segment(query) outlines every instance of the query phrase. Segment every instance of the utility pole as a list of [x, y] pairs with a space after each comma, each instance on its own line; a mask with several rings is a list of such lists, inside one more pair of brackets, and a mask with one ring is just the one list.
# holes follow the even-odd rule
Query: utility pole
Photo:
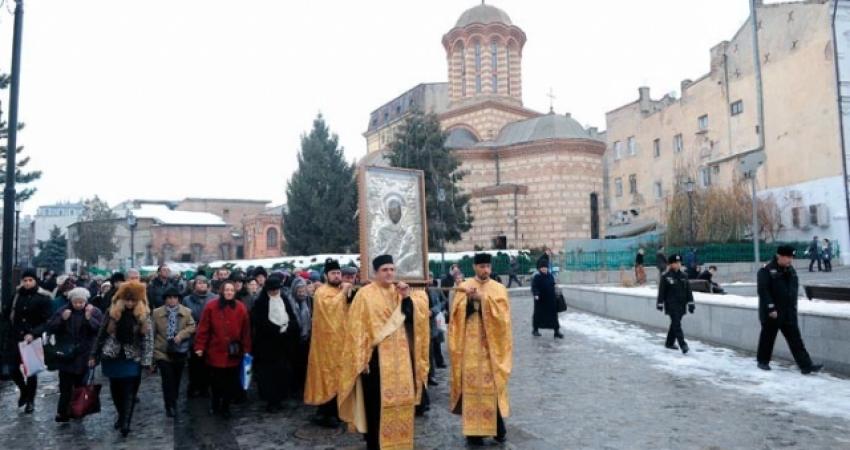
[[[753, 48], [754, 70], [756, 86], [756, 96], [758, 136], [758, 149], [764, 152], [765, 142], [763, 90], [758, 33], [759, 29], [759, 24], [757, 8], [761, 1], [759, 0], [750, 0], [750, 8], [751, 24], [753, 40]], [[752, 192], [752, 226], [754, 257], [754, 264], [759, 265], [760, 261], [758, 212], [757, 189], [756, 177], [757, 173], [757, 169], [753, 169], [750, 175], [750, 179]]]
[[16, 170], [16, 159], [18, 119], [18, 105], [20, 82], [20, 69], [23, 16], [23, 0], [15, 0], [16, 5], [14, 13], [13, 42], [11, 69], [10, 103], [6, 157], [6, 172], [3, 200], [2, 278], [0, 285], [2, 292], [2, 304], [5, 311], [11, 306], [13, 286], [12, 278], [14, 233], [15, 224]]

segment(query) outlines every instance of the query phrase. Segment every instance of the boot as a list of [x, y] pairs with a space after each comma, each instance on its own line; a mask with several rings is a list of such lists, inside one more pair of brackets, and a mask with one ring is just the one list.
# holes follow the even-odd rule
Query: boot
[[554, 338], [557, 339], [564, 339], [564, 335], [558, 330], [556, 330], [554, 334]]
[[687, 354], [689, 350], [689, 346], [685, 343], [683, 343], [680, 347], [683, 354]]
[[674, 344], [665, 344], [665, 348], [673, 350], [679, 350], [679, 348]]
[[823, 364], [814, 364], [806, 368], [801, 369], [801, 373], [805, 375], [818, 372], [823, 368]]
[[468, 436], [467, 439], [467, 446], [473, 447], [477, 447], [484, 446], [484, 441], [482, 437], [478, 436]]
[[537, 329], [534, 329], [532, 334], [533, 334], [534, 337], [540, 337], [541, 335]]
[[130, 432], [130, 426], [135, 405], [135, 401], [136, 395], [129, 386], [125, 386], [126, 394], [123, 399], [122, 406], [123, 411], [122, 418], [120, 425], [120, 432], [125, 438]]

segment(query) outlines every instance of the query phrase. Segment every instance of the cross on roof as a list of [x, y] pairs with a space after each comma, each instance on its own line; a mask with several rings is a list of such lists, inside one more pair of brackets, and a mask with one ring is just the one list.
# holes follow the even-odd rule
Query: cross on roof
[[549, 97], [550, 101], [550, 112], [554, 112], [554, 101], [556, 97], [552, 88], [550, 87], [547, 97]]

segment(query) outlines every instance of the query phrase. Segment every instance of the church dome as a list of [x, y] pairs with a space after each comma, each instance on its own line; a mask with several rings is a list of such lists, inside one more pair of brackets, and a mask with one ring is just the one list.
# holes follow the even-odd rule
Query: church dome
[[493, 6], [482, 4], [469, 9], [462, 13], [456, 24], [456, 28], [462, 28], [474, 23], [484, 24], [497, 23], [501, 23], [507, 25], [512, 25], [511, 20], [507, 13], [500, 9]]
[[570, 116], [552, 113], [510, 124], [501, 131], [495, 143], [499, 146], [508, 146], [523, 143], [554, 139], [598, 139], [585, 129], [574, 119]]

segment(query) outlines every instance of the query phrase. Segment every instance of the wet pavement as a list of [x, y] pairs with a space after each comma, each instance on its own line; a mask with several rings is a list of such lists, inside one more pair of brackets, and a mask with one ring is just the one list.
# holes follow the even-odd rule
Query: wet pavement
[[[513, 414], [507, 421], [508, 441], [504, 448], [529, 450], [568, 449], [766, 449], [781, 448], [822, 449], [850, 448], [850, 421], [807, 412], [787, 404], [770, 402], [766, 396], [725, 388], [700, 377], [660, 368], [659, 362], [632, 348], [588, 334], [583, 314], [571, 312], [563, 316], [565, 340], [554, 341], [551, 331], [543, 331], [544, 337], [531, 337], [531, 299], [513, 290], [514, 370], [510, 385]], [[358, 435], [315, 427], [308, 422], [315, 408], [294, 405], [277, 414], [267, 414], [251, 392], [249, 403], [233, 407], [234, 418], [228, 421], [209, 416], [204, 399], [187, 400], [181, 395], [178, 420], [164, 417], [158, 376], [145, 376], [130, 436], [123, 439], [112, 427], [115, 416], [105, 379], [102, 396], [103, 412], [69, 424], [56, 424], [53, 419], [58, 396], [55, 373], [41, 376], [35, 414], [26, 416], [16, 405], [17, 392], [10, 381], [0, 384], [0, 448], [5, 449], [287, 449], [365, 449]], [[416, 449], [464, 449], [459, 417], [448, 413], [447, 370], [438, 369], [439, 386], [431, 390], [432, 408], [425, 418], [416, 418]], [[598, 321], [599, 327], [618, 327], [609, 321]], [[700, 358], [696, 351], [687, 357]]]

